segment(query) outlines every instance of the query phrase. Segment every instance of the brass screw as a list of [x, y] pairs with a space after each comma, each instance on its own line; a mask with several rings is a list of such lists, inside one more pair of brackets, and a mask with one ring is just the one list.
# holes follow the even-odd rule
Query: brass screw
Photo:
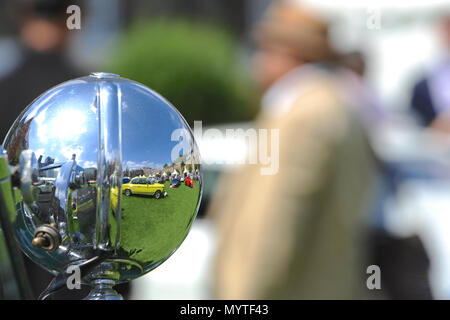
[[49, 245], [49, 243], [48, 239], [40, 235], [36, 237], [32, 240], [32, 245], [37, 248], [41, 248]]
[[42, 249], [48, 251], [56, 251], [59, 246], [62, 240], [57, 228], [56, 229], [56, 224], [51, 223], [53, 225], [48, 224], [44, 224], [35, 229], [34, 237], [31, 243], [34, 247]]

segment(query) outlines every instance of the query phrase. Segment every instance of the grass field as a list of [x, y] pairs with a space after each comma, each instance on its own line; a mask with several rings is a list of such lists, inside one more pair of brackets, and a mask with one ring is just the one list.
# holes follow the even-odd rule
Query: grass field
[[[170, 189], [169, 182], [165, 182], [165, 190], [168, 194], [166, 198], [156, 199], [150, 196], [145, 196], [133, 195], [128, 197], [122, 194], [122, 205], [120, 225], [120, 251], [124, 250], [125, 255], [133, 259], [144, 263], [143, 267], [146, 268], [164, 258], [180, 245], [187, 233], [192, 222], [197, 204], [200, 191], [198, 181], [196, 181], [193, 189], [188, 187], [183, 184], [174, 189]], [[116, 227], [112, 225], [112, 231]], [[109, 220], [113, 222], [115, 219]]]

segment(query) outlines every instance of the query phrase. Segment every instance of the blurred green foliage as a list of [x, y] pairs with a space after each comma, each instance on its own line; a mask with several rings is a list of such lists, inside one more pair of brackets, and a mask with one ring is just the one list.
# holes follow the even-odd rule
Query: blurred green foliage
[[246, 70], [239, 65], [237, 54], [237, 42], [230, 34], [220, 27], [202, 23], [189, 21], [184, 19], [171, 19], [159, 18], [148, 22], [141, 21], [134, 24], [123, 34], [118, 42], [117, 49], [106, 66], [109, 71], [119, 74], [123, 77], [140, 82], [151, 88], [169, 100], [183, 115], [192, 127], [194, 120], [202, 120], [204, 125], [218, 124], [229, 122], [247, 121], [253, 119], [258, 109], [258, 94]]

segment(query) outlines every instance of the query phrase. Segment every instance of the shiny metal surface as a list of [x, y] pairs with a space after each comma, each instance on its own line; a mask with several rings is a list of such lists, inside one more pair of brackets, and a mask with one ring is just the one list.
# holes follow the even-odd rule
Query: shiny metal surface
[[[118, 282], [129, 281], [150, 271], [166, 260], [183, 242], [197, 213], [202, 193], [202, 180], [199, 154], [191, 130], [177, 110], [159, 95], [141, 84], [107, 73], [96, 73], [89, 76], [69, 81], [53, 88], [40, 96], [22, 113], [9, 132], [3, 145], [7, 152], [9, 165], [17, 168], [26, 160], [33, 168], [37, 162], [37, 177], [30, 171], [25, 181], [32, 186], [24, 191], [15, 190], [17, 215], [13, 218], [15, 233], [23, 251], [35, 262], [54, 274], [65, 272], [68, 265], [81, 263], [93, 257], [97, 249], [109, 252], [108, 259], [82, 280], [87, 283], [100, 279], [109, 279]], [[62, 238], [61, 244], [56, 251], [48, 251], [32, 246], [34, 232], [40, 225], [55, 224]], [[160, 181], [161, 177], [177, 171], [182, 175], [186, 167], [194, 179], [194, 188], [182, 184], [176, 188], [170, 188], [170, 181]], [[122, 183], [124, 177], [132, 178], [141, 175], [143, 184], [136, 185], [125, 195]], [[30, 150], [25, 160], [20, 160], [24, 150]], [[163, 188], [161, 193], [152, 195], [156, 187]], [[163, 183], [163, 187], [156, 184], [156, 179]]]

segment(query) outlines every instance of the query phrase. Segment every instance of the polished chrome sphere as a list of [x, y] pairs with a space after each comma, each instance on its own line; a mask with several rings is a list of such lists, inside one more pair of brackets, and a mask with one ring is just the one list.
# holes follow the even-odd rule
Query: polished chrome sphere
[[68, 81], [51, 89], [40, 96], [22, 113], [8, 133], [4, 143], [11, 167], [22, 167], [21, 187], [15, 190], [16, 215], [13, 219], [17, 238], [23, 251], [35, 262], [54, 274], [64, 273], [68, 266], [80, 264], [102, 253], [103, 261], [83, 276], [83, 282], [88, 283], [99, 280], [111, 280], [116, 283], [132, 280], [152, 270], [166, 260], [181, 244], [187, 235], [198, 210], [202, 192], [202, 177], [198, 150], [191, 130], [179, 112], [158, 94], [141, 84], [108, 73], [94, 73], [89, 76]]

